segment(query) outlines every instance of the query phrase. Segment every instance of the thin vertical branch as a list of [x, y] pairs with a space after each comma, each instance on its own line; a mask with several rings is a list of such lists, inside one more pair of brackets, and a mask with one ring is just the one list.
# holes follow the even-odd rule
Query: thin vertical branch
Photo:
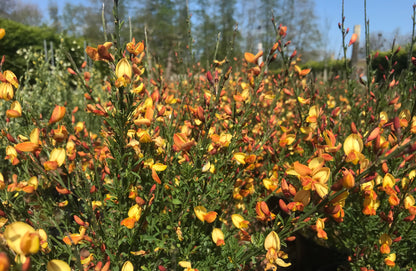
[[415, 39], [415, 35], [416, 17], [416, 4], [413, 4], [412, 24], [412, 34], [411, 39], [410, 46], [408, 54], [408, 69], [410, 69], [412, 62], [412, 58], [413, 50]]
[[104, 39], [107, 43], [108, 40], [107, 35], [106, 25], [105, 16], [105, 11], [104, 13], [105, 8], [105, 4], [103, 2], [102, 7], [102, 13], [101, 15], [102, 19], [102, 23], [103, 29]]

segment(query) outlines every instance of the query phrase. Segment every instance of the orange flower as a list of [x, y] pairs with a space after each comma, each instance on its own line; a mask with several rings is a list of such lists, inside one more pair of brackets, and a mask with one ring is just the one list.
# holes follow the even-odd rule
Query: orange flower
[[350, 46], [356, 42], [358, 37], [359, 36], [355, 33], [353, 33], [349, 42], [349, 46]]
[[380, 252], [383, 254], [389, 254], [390, 252], [390, 247], [392, 243], [392, 239], [391, 239], [390, 235], [383, 233], [380, 237], [379, 242], [381, 246], [380, 247]]
[[23, 116], [22, 115], [22, 109], [20, 103], [18, 101], [14, 101], [10, 106], [10, 109], [6, 111], [6, 113], [7, 117], [11, 118], [15, 118]]
[[321, 198], [325, 197], [328, 193], [328, 189], [327, 182], [329, 178], [330, 174], [330, 169], [326, 167], [323, 167], [324, 163], [324, 159], [320, 157], [316, 157], [309, 162], [308, 166], [302, 164], [296, 161], [293, 165], [293, 167], [287, 170], [287, 174], [297, 176], [302, 183], [303, 190], [310, 190], [315, 191]]
[[32, 152], [36, 150], [39, 146], [38, 144], [31, 142], [27, 141], [29, 142], [25, 142], [19, 143], [14, 147], [17, 151], [26, 152]]
[[263, 55], [263, 51], [258, 52], [256, 55], [251, 54], [253, 53], [245, 52], [244, 57], [245, 59], [248, 63], [257, 64], [259, 58]]
[[97, 61], [109, 61], [113, 62], [114, 61], [114, 57], [110, 54], [108, 50], [112, 46], [112, 42], [107, 42], [102, 45], [98, 45], [98, 47], [96, 48], [92, 48], [94, 47], [87, 46], [86, 51], [87, 54], [92, 60]]
[[329, 130], [325, 130], [323, 133], [325, 141], [327, 145], [325, 147], [325, 151], [330, 153], [334, 153], [338, 151], [342, 146], [341, 142], [340, 144], [339, 142], [337, 146], [336, 143], [336, 139], [333, 133]]
[[[6, 149], [6, 154], [5, 159], [8, 159], [12, 164], [13, 165], [17, 165], [19, 163], [19, 159], [17, 157], [17, 153], [16, 149], [12, 146], [7, 146]], [[21, 144], [20, 142], [18, 145]]]
[[194, 208], [194, 212], [198, 219], [202, 221], [203, 222], [211, 223], [214, 222], [217, 216], [217, 213], [214, 211], [207, 212], [207, 210], [205, 207], [201, 206], [197, 206]]
[[8, 271], [10, 266], [10, 262], [8, 257], [6, 253], [4, 252], [0, 252], [0, 270], [3, 271]]
[[256, 209], [257, 216], [256, 218], [262, 221], [269, 221], [274, 219], [276, 215], [271, 212], [270, 211], [268, 206], [266, 202], [262, 201], [261, 202], [257, 202], [256, 206], [255, 210]]
[[279, 34], [281, 37], [285, 37], [287, 33], [287, 26], [284, 26], [280, 25], [279, 28]]
[[395, 266], [396, 254], [394, 253], [392, 253], [388, 255], [384, 260], [385, 264], [390, 267], [394, 267]]
[[64, 237], [63, 240], [65, 244], [70, 245], [76, 245], [80, 243], [84, 238], [85, 236], [86, 228], [82, 226], [80, 228], [80, 233], [70, 234]]
[[137, 221], [140, 219], [142, 211], [142, 207], [137, 204], [136, 204], [131, 207], [130, 208], [128, 212], [128, 217], [122, 220], [120, 224], [125, 226], [130, 229], [132, 229]]
[[194, 140], [189, 140], [186, 135], [185, 133], [175, 133], [173, 137], [174, 144], [173, 149], [176, 151], [188, 151], [196, 144]]
[[325, 219], [318, 218], [315, 225], [315, 229], [317, 232], [317, 237], [323, 239], [328, 239], [327, 234], [324, 230], [325, 226]]
[[135, 38], [133, 37], [131, 42], [127, 43], [126, 47], [127, 51], [135, 56], [136, 56], [143, 52], [144, 50], [144, 45], [143, 41], [139, 42], [136, 45], [135, 40]]
[[56, 105], [52, 113], [51, 117], [49, 121], [49, 124], [51, 124], [55, 123], [59, 121], [64, 117], [66, 112], [66, 108], [63, 106]]
[[342, 183], [343, 187], [349, 189], [354, 187], [355, 183], [355, 179], [353, 175], [353, 171], [351, 170], [345, 169], [347, 168], [342, 168], [342, 172], [343, 176], [342, 179]]

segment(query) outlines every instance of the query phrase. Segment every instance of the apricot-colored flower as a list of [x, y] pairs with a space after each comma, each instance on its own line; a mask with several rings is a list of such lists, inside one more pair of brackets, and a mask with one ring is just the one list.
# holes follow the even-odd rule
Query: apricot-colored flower
[[192, 268], [191, 263], [188, 261], [179, 261], [178, 264], [185, 269], [183, 270], [186, 271], [199, 271], [196, 269]]
[[314, 128], [316, 127], [316, 125], [319, 115], [320, 110], [319, 110], [318, 106], [314, 105], [313, 106], [309, 108], [309, 113], [307, 118], [306, 119], [307, 122], [311, 123], [311, 127]]
[[212, 232], [212, 239], [214, 243], [218, 246], [226, 245], [225, 244], [224, 239], [224, 235], [221, 229], [217, 228], [214, 228]]
[[49, 161], [53, 161], [57, 162], [58, 166], [62, 166], [64, 163], [66, 159], [66, 152], [64, 148], [54, 148], [51, 152], [50, 154]]
[[189, 140], [186, 134], [187, 133], [175, 133], [173, 137], [174, 144], [173, 149], [176, 151], [188, 151], [196, 144], [194, 140]]
[[376, 211], [380, 205], [380, 201], [379, 201], [376, 193], [371, 189], [370, 189], [366, 191], [364, 200], [363, 204], [363, 208], [362, 210], [363, 214], [368, 215], [375, 215], [376, 213]]

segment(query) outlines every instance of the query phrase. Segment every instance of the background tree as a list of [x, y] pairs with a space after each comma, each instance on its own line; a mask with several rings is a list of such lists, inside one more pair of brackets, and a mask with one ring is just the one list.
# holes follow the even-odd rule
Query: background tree
[[40, 10], [38, 6], [34, 3], [27, 3], [20, 0], [0, 0], [1, 14], [5, 18], [12, 19], [13, 21], [28, 25], [37, 26], [41, 25], [43, 21], [43, 15]]

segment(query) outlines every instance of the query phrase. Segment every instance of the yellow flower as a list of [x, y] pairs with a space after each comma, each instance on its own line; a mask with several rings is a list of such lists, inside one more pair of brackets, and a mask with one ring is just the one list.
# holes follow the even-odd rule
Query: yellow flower
[[0, 29], [0, 40], [3, 39], [3, 38], [5, 35], [6, 34], [5, 29], [1, 28]]
[[287, 254], [282, 251], [280, 251], [280, 239], [278, 235], [275, 231], [271, 231], [266, 237], [264, 242], [264, 246], [267, 251], [266, 258], [269, 262], [271, 264], [276, 264], [282, 267], [287, 267], [291, 265], [291, 263], [287, 263], [282, 260], [288, 258]]
[[134, 271], [134, 269], [133, 265], [130, 261], [126, 261], [123, 265], [121, 271]]
[[384, 260], [384, 261], [387, 266], [393, 267], [395, 266], [396, 254], [394, 253], [392, 253], [388, 255]]
[[211, 223], [216, 220], [217, 215], [218, 214], [214, 211], [207, 212], [207, 210], [205, 207], [201, 206], [197, 206], [194, 208], [194, 212], [198, 219], [202, 221], [203, 222]]
[[65, 162], [66, 154], [65, 149], [61, 148], [55, 148], [51, 151], [49, 161], [53, 161], [57, 162], [58, 166], [63, 166], [61, 165]]
[[71, 269], [69, 265], [65, 262], [61, 260], [54, 259], [54, 260], [49, 261], [47, 265], [47, 271], [71, 271]]
[[132, 68], [129, 61], [128, 62], [127, 58], [123, 58], [117, 63], [115, 72], [117, 79], [117, 80], [120, 84], [120, 86], [125, 86], [131, 82], [132, 74]]
[[192, 268], [191, 263], [188, 261], [180, 261], [178, 264], [185, 269], [183, 270], [186, 271], [197, 271], [197, 269]]
[[343, 146], [344, 152], [347, 157], [346, 158], [346, 162], [351, 162], [356, 165], [359, 161], [364, 159], [364, 155], [361, 153], [363, 149], [363, 142], [361, 138], [358, 134], [350, 134], [345, 140]]
[[13, 88], [11, 84], [7, 83], [0, 83], [0, 99], [3, 99], [7, 101], [13, 98], [14, 96]]
[[239, 229], [241, 229], [248, 228], [249, 222], [243, 218], [240, 214], [232, 214], [231, 216], [233, 225]]
[[22, 115], [22, 109], [20, 103], [18, 101], [14, 101], [10, 106], [10, 109], [6, 111], [6, 116], [10, 118], [14, 118], [21, 117]]
[[137, 204], [134, 205], [130, 208], [128, 212], [128, 216], [134, 218], [137, 222], [140, 219], [142, 211], [142, 208]]
[[243, 164], [244, 166], [245, 162], [245, 159], [247, 155], [246, 154], [241, 152], [237, 152], [236, 154], [235, 152], [233, 156], [234, 158], [239, 164]]
[[7, 225], [4, 234], [4, 238], [5, 238], [9, 247], [16, 253], [22, 255], [34, 254], [37, 253], [40, 247], [40, 239], [39, 234], [35, 231], [33, 227], [23, 222], [14, 222], [14, 223]]
[[212, 232], [212, 239], [214, 243], [218, 246], [226, 245], [225, 244], [224, 239], [224, 235], [221, 229], [217, 228], [214, 228]]

